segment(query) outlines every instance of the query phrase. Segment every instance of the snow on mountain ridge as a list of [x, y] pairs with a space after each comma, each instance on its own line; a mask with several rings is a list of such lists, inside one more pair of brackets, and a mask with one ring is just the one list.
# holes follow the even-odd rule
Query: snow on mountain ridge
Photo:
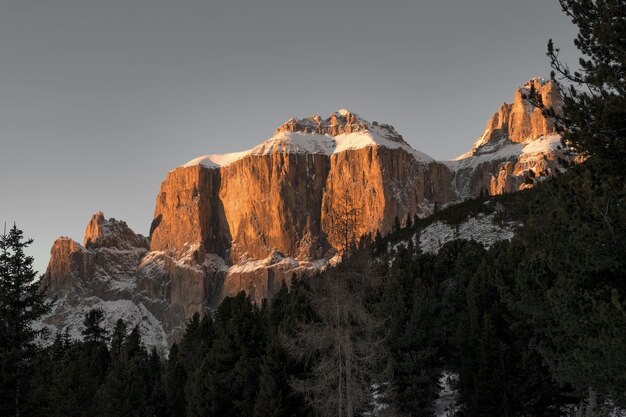
[[561, 136], [557, 134], [551, 134], [535, 139], [530, 139], [524, 142], [499, 144], [491, 149], [483, 149], [482, 152], [464, 158], [460, 157], [455, 160], [447, 162], [447, 165], [453, 169], [472, 167], [476, 167], [485, 162], [496, 160], [501, 160], [516, 157], [535, 155], [544, 155], [550, 152], [557, 151], [562, 144]]
[[482, 134], [475, 142], [469, 151], [459, 156], [454, 160], [462, 160], [478, 154], [489, 153], [511, 143], [523, 143], [556, 133], [555, 121], [547, 116], [528, 99], [532, 89], [546, 107], [554, 109], [558, 114], [561, 110], [563, 104], [558, 87], [550, 80], [539, 77], [535, 77], [516, 89], [514, 100], [510, 103], [504, 102], [499, 110], [488, 121]]
[[250, 150], [225, 154], [213, 154], [195, 158], [181, 167], [187, 167], [200, 165], [209, 168], [217, 168], [225, 166], [248, 156], [258, 156], [276, 153], [311, 154], [321, 154], [329, 156], [349, 150], [365, 148], [371, 146], [380, 146], [392, 149], [402, 149], [415, 157], [418, 161], [428, 163], [434, 161], [431, 157], [412, 148], [392, 126], [385, 124], [371, 123], [343, 108], [331, 114], [326, 120], [316, 115], [300, 119], [293, 117], [275, 130], [273, 136]]

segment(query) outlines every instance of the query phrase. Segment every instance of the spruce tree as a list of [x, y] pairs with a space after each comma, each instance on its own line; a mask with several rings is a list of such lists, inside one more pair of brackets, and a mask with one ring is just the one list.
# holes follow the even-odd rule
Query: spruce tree
[[121, 318], [117, 320], [115, 327], [111, 336], [111, 356], [115, 359], [119, 358], [121, 354], [123, 345], [126, 338], [126, 333], [127, 327], [124, 321]]
[[254, 409], [254, 417], [281, 417], [290, 415], [288, 408], [288, 396], [291, 390], [287, 373], [288, 357], [275, 338], [269, 343], [260, 368], [261, 372], [259, 380], [259, 391], [256, 397]]
[[582, 55], [575, 70], [560, 60], [558, 48], [550, 40], [547, 54], [553, 68], [552, 78], [562, 92], [563, 100], [562, 113], [555, 109], [547, 109], [534, 97], [547, 114], [556, 118], [565, 142], [587, 158], [586, 162], [555, 182], [536, 204], [543, 209], [542, 215], [532, 214], [523, 235], [528, 247], [541, 243], [528, 262], [519, 269], [515, 307], [533, 321], [537, 334], [537, 348], [556, 380], [563, 384], [571, 384], [589, 398], [592, 410], [597, 396], [609, 396], [614, 403], [626, 406], [626, 362], [625, 313], [626, 295], [624, 254], [626, 249], [626, 3], [622, 0], [559, 0], [564, 12], [579, 29], [574, 43]]
[[265, 344], [263, 327], [258, 309], [242, 291], [236, 296], [227, 298], [220, 304], [215, 315], [215, 333], [208, 352], [204, 351], [200, 355], [202, 362], [190, 375], [187, 407], [188, 415], [193, 417], [208, 416], [222, 417], [248, 415], [254, 414], [254, 401], [258, 388], [259, 366]]
[[559, 58], [559, 51], [550, 39], [547, 54], [553, 67], [552, 78], [560, 89], [564, 101], [562, 113], [555, 109], [545, 109], [549, 115], [556, 118], [563, 134], [563, 139], [577, 151], [591, 159], [594, 165], [603, 166], [602, 170], [612, 176], [617, 175], [623, 179], [626, 172], [626, 3], [622, 0], [559, 0], [562, 9], [578, 28], [578, 34], [574, 43], [582, 55], [578, 63], [580, 68], [572, 69]]
[[35, 342], [39, 332], [31, 327], [34, 322], [49, 311], [49, 306], [46, 302], [45, 290], [41, 288], [37, 275], [33, 268], [33, 258], [25, 254], [25, 249], [34, 241], [30, 239], [24, 240], [23, 233], [15, 224], [8, 233], [4, 232], [0, 237], [0, 414], [20, 416], [24, 407], [24, 393], [29, 376], [33, 358], [38, 350]]
[[187, 414], [186, 409], [185, 386], [187, 382], [187, 372], [181, 360], [178, 345], [174, 344], [170, 350], [169, 357], [165, 369], [164, 382], [166, 398], [167, 415], [174, 417], [185, 417]]
[[104, 318], [104, 312], [100, 309], [91, 309], [85, 316], [83, 323], [84, 328], [81, 333], [83, 335], [85, 342], [92, 342], [96, 343], [101, 342], [105, 342], [107, 339], [107, 331], [102, 325]]

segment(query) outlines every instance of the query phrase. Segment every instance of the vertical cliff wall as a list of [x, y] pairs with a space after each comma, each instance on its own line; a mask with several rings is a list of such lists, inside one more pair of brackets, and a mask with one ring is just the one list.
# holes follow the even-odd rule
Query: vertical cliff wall
[[524, 97], [534, 88], [545, 104], [559, 110], [561, 102], [554, 84], [536, 78], [517, 90], [512, 104], [505, 104], [494, 114], [471, 150], [454, 161], [439, 162], [410, 147], [393, 127], [364, 120], [345, 109], [326, 117], [292, 118], [278, 128], [270, 138], [251, 150], [229, 154], [201, 156], [169, 172], [158, 191], [149, 238], [133, 233], [126, 224], [96, 212], [87, 225], [82, 245], [68, 238], [60, 238], [53, 244], [49, 266], [43, 280], [50, 294], [58, 297], [53, 311], [40, 325], [58, 329], [69, 325], [78, 336], [83, 313], [94, 307], [143, 327], [153, 343], [165, 348], [182, 333], [187, 318], [217, 306], [223, 297], [244, 290], [257, 302], [273, 295], [283, 281], [289, 283], [293, 275], [312, 276], [336, 259], [343, 242], [336, 234], [336, 212], [347, 200], [355, 213], [356, 239], [392, 231], [397, 218], [403, 223], [407, 217], [431, 215], [436, 205], [442, 207], [483, 193], [498, 194], [524, 189], [563, 170], [575, 159], [555, 132], [555, 125]]

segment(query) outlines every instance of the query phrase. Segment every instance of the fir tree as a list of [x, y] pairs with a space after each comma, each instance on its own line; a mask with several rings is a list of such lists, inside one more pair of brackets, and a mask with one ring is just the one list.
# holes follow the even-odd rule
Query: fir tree
[[[559, 51], [550, 39], [547, 54], [553, 67], [552, 78], [560, 88], [564, 103], [561, 115], [554, 109], [544, 109], [551, 116], [556, 118], [564, 135], [563, 139], [577, 151], [591, 158], [594, 164], [602, 165], [604, 172], [612, 176], [617, 175], [623, 179], [626, 172], [626, 3], [621, 0], [559, 0], [562, 9], [578, 28], [578, 34], [574, 43], [581, 53], [578, 69], [573, 70], [559, 58]], [[531, 92], [538, 104], [543, 107], [536, 95]]]
[[126, 334], [127, 328], [126, 324], [122, 318], [117, 320], [115, 327], [111, 336], [111, 356], [115, 359], [119, 358], [121, 354], [123, 345], [127, 335]]
[[572, 69], [559, 59], [559, 51], [550, 40], [547, 54], [553, 68], [552, 78], [563, 94], [562, 114], [544, 107], [533, 90], [530, 95], [549, 116], [556, 117], [564, 142], [589, 159], [584, 164], [554, 183], [553, 188], [543, 196], [545, 200], [541, 216], [532, 216], [524, 235], [529, 246], [541, 240], [542, 246], [533, 254], [532, 261], [519, 268], [529, 270], [518, 275], [517, 309], [525, 313], [537, 330], [537, 347], [557, 382], [573, 384], [582, 393], [587, 392], [592, 414], [597, 395], [611, 397], [614, 403], [626, 405], [626, 379], [625, 340], [623, 329], [626, 324], [624, 310], [626, 295], [624, 280], [626, 269], [624, 261], [626, 220], [626, 3], [622, 0], [559, 0], [563, 10], [579, 30], [574, 43], [582, 55], [577, 69]]
[[275, 337], [268, 345], [260, 368], [261, 372], [259, 380], [259, 391], [256, 397], [254, 409], [254, 417], [284, 417], [292, 415], [298, 415], [297, 410], [289, 410], [289, 396], [292, 391], [289, 384], [288, 369], [288, 356]]
[[98, 309], [91, 309], [85, 316], [83, 323], [84, 328], [81, 333], [87, 342], [92, 342], [96, 343], [101, 342], [105, 342], [107, 339], [107, 331], [102, 325], [104, 318], [104, 314], [102, 310]]
[[187, 414], [186, 409], [185, 386], [187, 382], [187, 372], [181, 360], [178, 345], [174, 344], [170, 350], [169, 357], [166, 366], [164, 380], [166, 398], [167, 414], [172, 417], [185, 417]]
[[38, 332], [32, 329], [31, 324], [49, 311], [49, 306], [45, 300], [45, 292], [40, 286], [36, 272], [32, 269], [33, 258], [26, 255], [24, 251], [33, 242], [32, 238], [24, 241], [23, 232], [14, 225], [8, 233], [4, 232], [0, 237], [0, 414], [20, 416], [24, 407], [24, 392], [29, 375], [33, 358], [38, 350], [35, 342]]

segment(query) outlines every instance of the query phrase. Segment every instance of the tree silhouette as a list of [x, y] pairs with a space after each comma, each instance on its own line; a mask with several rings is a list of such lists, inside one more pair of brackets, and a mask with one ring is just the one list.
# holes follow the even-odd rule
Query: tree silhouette
[[32, 239], [24, 240], [23, 233], [15, 224], [8, 233], [5, 231], [0, 237], [0, 395], [0, 415], [6, 415], [13, 414], [18, 417], [22, 411], [22, 390], [25, 381], [28, 377], [33, 358], [38, 350], [35, 341], [40, 332], [30, 327], [34, 322], [49, 311], [49, 305], [45, 302], [45, 290], [41, 288], [37, 274], [32, 268], [33, 258], [26, 255], [24, 251], [33, 241]]

